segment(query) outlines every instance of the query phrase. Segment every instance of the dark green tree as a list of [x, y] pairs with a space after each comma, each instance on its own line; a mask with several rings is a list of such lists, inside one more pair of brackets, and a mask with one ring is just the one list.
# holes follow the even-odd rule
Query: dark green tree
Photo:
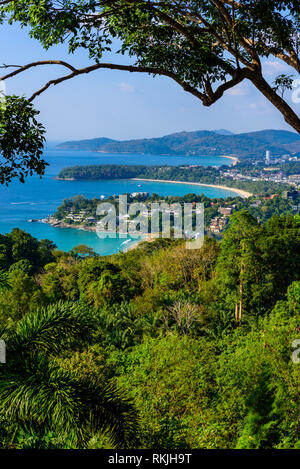
[[261, 226], [247, 211], [243, 210], [234, 214], [231, 218], [231, 225], [224, 235], [221, 245], [220, 255], [217, 264], [216, 286], [220, 294], [220, 299], [224, 299], [225, 309], [234, 312], [236, 322], [242, 322], [243, 313], [247, 313], [247, 317], [262, 315], [268, 312], [278, 300], [284, 299], [288, 287], [292, 282], [300, 279], [300, 260], [299, 256], [300, 250], [299, 223], [298, 219], [288, 216], [272, 217], [265, 226]]
[[6, 263], [10, 265], [26, 259], [29, 261], [32, 266], [32, 271], [35, 272], [37, 271], [46, 264], [51, 262], [55, 259], [52, 253], [55, 248], [55, 244], [48, 240], [43, 240], [39, 241], [28, 233], [18, 228], [14, 228], [10, 233], [4, 236], [6, 245], [8, 246], [8, 250], [2, 251], [3, 255], [6, 253]]
[[17, 178], [23, 183], [26, 176], [36, 174], [43, 176], [47, 163], [41, 158], [43, 150], [45, 129], [35, 118], [40, 113], [34, 109], [32, 104], [22, 97], [12, 96], [6, 96], [0, 100], [0, 151], [1, 155], [0, 166], [0, 184], [8, 184], [13, 178]]
[[88, 246], [83, 244], [80, 244], [76, 246], [70, 251], [70, 254], [74, 256], [75, 258], [79, 258], [92, 257], [96, 256], [96, 254], [94, 250]]
[[2, 337], [6, 341], [7, 355], [7, 362], [0, 365], [0, 417], [12, 431], [6, 436], [12, 447], [19, 431], [32, 430], [41, 437], [50, 432], [54, 433], [57, 442], [63, 445], [67, 442], [73, 447], [85, 447], [90, 438], [97, 433], [105, 433], [114, 447], [130, 447], [136, 444], [137, 418], [134, 408], [121, 391], [110, 383], [100, 383], [88, 377], [80, 378], [75, 372], [67, 371], [61, 367], [57, 358], [62, 352], [82, 346], [87, 339], [91, 339], [95, 325], [95, 319], [85, 311], [81, 311], [75, 304], [59, 303], [44, 310], [30, 314], [7, 328]]
[[217, 264], [217, 283], [220, 294], [224, 299], [227, 308], [234, 311], [235, 322], [242, 322], [246, 299], [249, 300], [249, 280], [251, 280], [254, 268], [256, 270], [257, 261], [256, 257], [260, 254], [256, 250], [255, 242], [260, 233], [261, 228], [258, 225], [256, 221], [246, 210], [235, 213], [231, 218], [231, 226], [224, 235], [221, 245], [220, 253]]

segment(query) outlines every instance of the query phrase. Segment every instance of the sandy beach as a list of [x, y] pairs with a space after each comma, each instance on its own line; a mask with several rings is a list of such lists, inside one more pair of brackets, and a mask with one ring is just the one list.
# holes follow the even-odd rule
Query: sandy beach
[[222, 155], [222, 159], [223, 158], [231, 159], [233, 162], [232, 166], [236, 166], [239, 161], [240, 160], [236, 157], [230, 156], [226, 156]]
[[208, 184], [199, 183], [182, 181], [161, 180], [155, 179], [154, 179], [153, 179], [131, 178], [131, 180], [150, 182], [170, 183], [177, 184], [182, 184], [200, 186], [212, 187], [231, 191], [237, 193], [240, 197], [245, 198], [251, 197], [253, 194], [249, 192], [239, 189], [220, 185]]

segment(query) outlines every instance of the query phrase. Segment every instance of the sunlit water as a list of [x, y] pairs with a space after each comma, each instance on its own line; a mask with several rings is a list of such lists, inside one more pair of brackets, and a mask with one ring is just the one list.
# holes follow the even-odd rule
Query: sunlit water
[[215, 157], [178, 157], [126, 154], [105, 154], [93, 152], [71, 151], [49, 149], [44, 152], [44, 157], [50, 165], [47, 169], [46, 174], [41, 180], [37, 175], [27, 179], [25, 184], [14, 181], [7, 187], [0, 187], [1, 194], [0, 201], [0, 232], [4, 234], [9, 232], [15, 227], [25, 230], [40, 240], [47, 238], [53, 241], [59, 249], [67, 251], [79, 244], [84, 244], [91, 247], [98, 253], [104, 255], [112, 254], [129, 247], [131, 243], [136, 241], [117, 238], [99, 239], [95, 233], [74, 229], [66, 229], [54, 228], [44, 223], [30, 223], [28, 219], [42, 219], [53, 213], [64, 199], [80, 194], [88, 198], [135, 192], [143, 192], [156, 193], [163, 196], [172, 195], [183, 195], [188, 193], [203, 194], [209, 197], [228, 197], [236, 194], [234, 192], [215, 188], [178, 184], [121, 180], [97, 181], [61, 181], [54, 179], [62, 168], [69, 166], [92, 164], [165, 165], [172, 165], [193, 164], [217, 166], [228, 163], [228, 159]]

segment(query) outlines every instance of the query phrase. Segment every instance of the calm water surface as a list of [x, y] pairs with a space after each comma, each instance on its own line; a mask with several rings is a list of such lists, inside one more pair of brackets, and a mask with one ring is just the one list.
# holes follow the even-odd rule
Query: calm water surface
[[36, 176], [27, 179], [24, 185], [14, 180], [8, 187], [0, 187], [0, 233], [6, 233], [17, 227], [26, 231], [39, 239], [51, 239], [59, 249], [67, 251], [79, 244], [85, 244], [91, 247], [99, 254], [106, 255], [115, 253], [128, 247], [132, 241], [118, 238], [99, 239], [95, 233], [87, 232], [80, 230], [55, 228], [43, 223], [29, 223], [29, 219], [40, 219], [54, 213], [63, 200], [79, 194], [89, 198], [140, 191], [145, 191], [162, 195], [183, 195], [188, 193], [203, 194], [209, 197], [227, 197], [236, 194], [233, 192], [209, 187], [151, 182], [115, 180], [109, 181], [60, 181], [53, 179], [63, 167], [89, 164], [168, 165], [176, 166], [184, 164], [195, 164], [217, 166], [228, 164], [228, 159], [215, 157], [211, 158], [203, 157], [175, 157], [151, 155], [117, 154], [105, 154], [93, 152], [54, 150], [48, 148], [44, 154], [45, 160], [50, 164], [43, 179]]

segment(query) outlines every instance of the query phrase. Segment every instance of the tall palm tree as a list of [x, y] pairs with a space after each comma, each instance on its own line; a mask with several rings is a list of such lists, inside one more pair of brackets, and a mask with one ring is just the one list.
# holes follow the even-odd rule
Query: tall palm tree
[[82, 312], [76, 304], [60, 302], [47, 308], [26, 316], [12, 326], [8, 327], [1, 337], [6, 341], [7, 364], [0, 364], [0, 420], [4, 420], [16, 429], [34, 429], [37, 433], [54, 432], [61, 444], [66, 440], [74, 448], [85, 447], [91, 436], [98, 432], [105, 433], [113, 447], [127, 448], [136, 446], [137, 419], [134, 407], [111, 382], [104, 385], [91, 378], [83, 378], [70, 371], [63, 369], [55, 358], [64, 351], [82, 343], [93, 335], [95, 328], [95, 320], [90, 313]]

